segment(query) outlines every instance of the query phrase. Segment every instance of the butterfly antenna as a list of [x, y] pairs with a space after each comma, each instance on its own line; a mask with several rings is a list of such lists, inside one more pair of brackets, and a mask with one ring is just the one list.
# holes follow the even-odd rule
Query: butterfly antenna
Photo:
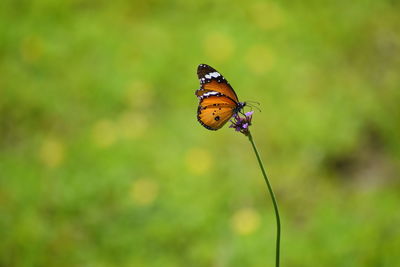
[[256, 101], [245, 101], [248, 103], [255, 104], [259, 106], [260, 106], [260, 103]]
[[[254, 105], [254, 104], [246, 102], [247, 103], [247, 107], [248, 105], [251, 109], [252, 111], [254, 107], [256, 109], [260, 112], [261, 112], [261, 109], [257, 106]], [[258, 101], [257, 104], [259, 105]]]

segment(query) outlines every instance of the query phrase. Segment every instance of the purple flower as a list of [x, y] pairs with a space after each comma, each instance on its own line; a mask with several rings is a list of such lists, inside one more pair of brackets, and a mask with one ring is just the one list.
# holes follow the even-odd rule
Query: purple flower
[[240, 132], [247, 136], [249, 135], [249, 126], [251, 126], [251, 124], [252, 116], [254, 112], [252, 111], [245, 113], [245, 117], [240, 117], [239, 114], [235, 114], [232, 119], [231, 122], [232, 124], [228, 127], [236, 129], [235, 130], [235, 131]]

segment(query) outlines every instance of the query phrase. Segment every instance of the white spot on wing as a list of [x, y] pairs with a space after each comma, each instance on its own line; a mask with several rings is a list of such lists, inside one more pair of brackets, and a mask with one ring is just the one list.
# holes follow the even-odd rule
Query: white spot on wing
[[221, 94], [218, 92], [212, 91], [210, 92], [205, 93], [201, 96], [203, 96], [207, 97], [213, 95], [217, 95]]
[[215, 77], [216, 78], [222, 75], [219, 74], [221, 73], [215, 72], [213, 72], [209, 74], [211, 77]]

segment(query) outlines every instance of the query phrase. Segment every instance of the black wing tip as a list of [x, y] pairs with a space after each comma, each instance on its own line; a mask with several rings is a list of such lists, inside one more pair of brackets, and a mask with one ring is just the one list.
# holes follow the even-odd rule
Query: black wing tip
[[199, 64], [197, 68], [197, 70], [198, 72], [203, 69], [209, 66], [206, 64]]
[[197, 69], [198, 73], [204, 70], [207, 70], [207, 72], [212, 72], [217, 71], [214, 68], [207, 64], [199, 64]]
[[200, 68], [211, 67], [207, 64], [200, 64], [199, 63], [198, 68]]

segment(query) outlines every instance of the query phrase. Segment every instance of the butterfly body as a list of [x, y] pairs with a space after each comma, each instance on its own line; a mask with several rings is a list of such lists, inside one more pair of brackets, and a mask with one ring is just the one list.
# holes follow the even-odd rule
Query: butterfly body
[[197, 112], [197, 119], [204, 127], [210, 130], [218, 130], [233, 116], [242, 110], [246, 103], [244, 102], [239, 102], [237, 95], [226, 79], [217, 71], [211, 67], [205, 64], [199, 64], [197, 72], [201, 87], [195, 93], [199, 100], [199, 104]]

